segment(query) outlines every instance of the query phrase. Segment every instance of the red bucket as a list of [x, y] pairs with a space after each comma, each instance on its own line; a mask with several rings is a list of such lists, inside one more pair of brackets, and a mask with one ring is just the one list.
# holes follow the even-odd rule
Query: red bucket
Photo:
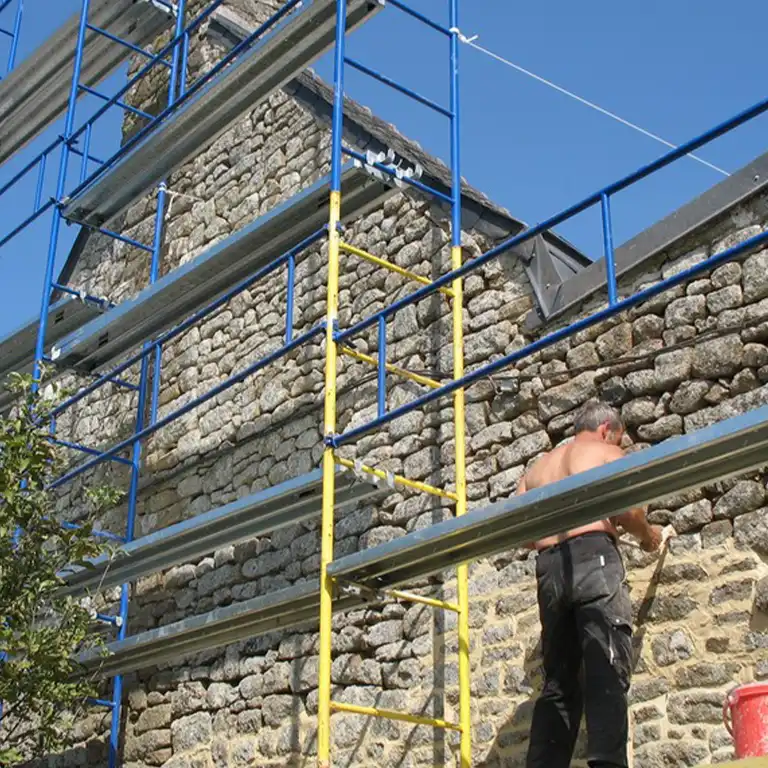
[[734, 740], [736, 758], [768, 756], [768, 683], [752, 683], [737, 687], [728, 694], [724, 703], [723, 716], [725, 726]]

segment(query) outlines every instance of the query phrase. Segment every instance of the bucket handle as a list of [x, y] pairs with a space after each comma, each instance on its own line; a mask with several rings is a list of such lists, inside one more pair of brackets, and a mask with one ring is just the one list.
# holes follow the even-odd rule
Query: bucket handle
[[734, 688], [728, 692], [725, 698], [723, 706], [723, 722], [726, 729], [732, 738], [734, 736], [732, 724], [732, 695], [736, 688]]

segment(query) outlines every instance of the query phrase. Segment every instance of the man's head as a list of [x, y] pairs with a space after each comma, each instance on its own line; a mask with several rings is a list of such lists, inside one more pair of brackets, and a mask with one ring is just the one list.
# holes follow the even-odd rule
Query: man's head
[[576, 435], [584, 434], [604, 442], [619, 446], [624, 433], [624, 425], [618, 411], [611, 406], [597, 399], [593, 399], [585, 403], [578, 412], [574, 423]]

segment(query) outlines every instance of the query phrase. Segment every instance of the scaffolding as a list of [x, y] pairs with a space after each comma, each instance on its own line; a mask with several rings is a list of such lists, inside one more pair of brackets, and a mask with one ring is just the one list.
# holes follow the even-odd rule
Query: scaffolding
[[0, 72], [0, 79], [7, 77], [15, 67], [20, 37], [23, 14], [23, 0], [1, 0], [0, 5], [0, 35], [8, 41], [8, 52], [4, 68]]
[[[111, 698], [97, 701], [111, 711], [109, 766], [118, 765], [123, 673], [320, 618], [318, 766], [331, 766], [331, 721], [333, 712], [382, 717], [459, 733], [460, 768], [472, 765], [468, 593], [468, 562], [668, 494], [762, 467], [768, 440], [768, 406], [547, 487], [467, 514], [465, 388], [540, 350], [722, 264], [766, 246], [766, 231], [632, 295], [620, 297], [613, 254], [611, 199], [622, 190], [768, 110], [767, 99], [541, 223], [528, 228], [473, 260], [463, 261], [461, 242], [462, 183], [460, 170], [459, 1], [448, 0], [448, 25], [437, 22], [397, 0], [385, 5], [418, 21], [446, 41], [451, 103], [444, 107], [345, 54], [346, 35], [384, 9], [384, 0], [291, 0], [231, 49], [212, 70], [190, 83], [187, 69], [191, 36], [220, 11], [223, 0], [214, 0], [190, 19], [185, 2], [81, 0], [80, 14], [0, 83], [0, 139], [0, 160], [7, 159], [63, 114], [64, 132], [0, 189], [0, 198], [33, 174], [37, 180], [32, 213], [0, 237], [1, 246], [48, 212], [52, 219], [39, 316], [0, 341], [0, 375], [27, 369], [39, 380], [43, 363], [93, 379], [52, 411], [55, 418], [108, 383], [135, 393], [137, 405], [134, 433], [104, 451], [57, 439], [54, 424], [50, 439], [87, 457], [51, 484], [57, 489], [106, 461], [130, 468], [125, 533], [100, 532], [120, 543], [125, 557], [110, 564], [106, 558], [62, 574], [68, 595], [120, 585], [119, 613], [99, 617], [117, 632], [107, 658], [85, 653], [78, 661], [113, 678]], [[304, 345], [325, 342], [324, 443], [321, 468], [139, 539], [135, 531], [143, 442], [157, 431]], [[159, 270], [171, 174], [321, 55], [334, 51], [331, 174], [162, 278]], [[463, 353], [463, 278], [503, 254], [513, 252], [594, 205], [601, 209], [608, 306], [467, 373]], [[459, 668], [459, 713], [453, 720], [333, 701], [331, 695], [332, 615], [372, 601], [392, 600], [422, 604], [457, 615]], [[320, 518], [321, 561], [319, 578], [135, 635], [129, 635], [129, 584], [143, 576], [295, 523]], [[158, 418], [162, 348], [246, 289], [279, 270], [286, 275], [284, 344], [176, 410]], [[447, 192], [423, 183], [416, 172], [396, 166], [387, 155], [364, 154], [343, 142], [344, 73], [350, 66], [447, 118], [450, 128], [450, 187]], [[432, 280], [345, 242], [342, 224], [375, 208], [404, 188], [433, 199], [450, 209], [450, 270]], [[446, 397], [452, 398], [455, 446], [453, 487], [440, 488], [341, 457], [338, 450], [403, 415]], [[82, 226], [75, 249], [82, 249], [95, 231], [147, 253], [150, 259], [150, 284], [131, 300], [116, 305], [55, 280], [54, 265], [63, 221]], [[381, 546], [334, 558], [335, 516], [398, 486], [438, 498], [454, 506], [455, 517]], [[387, 323], [396, 312], [440, 292], [451, 302], [453, 372], [447, 383], [387, 361]], [[340, 254], [357, 256], [420, 287], [345, 329], [339, 323]], [[309, 247], [327, 242], [327, 298], [325, 319], [299, 335], [294, 332], [295, 263]], [[374, 368], [377, 385], [376, 418], [340, 433], [337, 428], [337, 374], [342, 356]], [[105, 162], [90, 153], [94, 124], [114, 106], [144, 122], [136, 134]], [[152, 243], [143, 243], [107, 228], [129, 205], [153, 190], [157, 202]], [[143, 77], [158, 67], [168, 71], [167, 105], [155, 116], [128, 104], [123, 98]], [[425, 596], [400, 587], [449, 568], [456, 568], [457, 602]], [[129, 55], [147, 60], [116, 95], [102, 95], [95, 87]], [[389, 376], [414, 381], [424, 392], [405, 404], [389, 408], [386, 395]], [[104, 100], [104, 105], [80, 125], [76, 123], [77, 102], [84, 93]], [[42, 200], [48, 162], [59, 153], [55, 197]], [[375, 329], [378, 345], [375, 355], [354, 349], [354, 339]], [[18, 0], [10, 55], [13, 66], [24, 3]], [[144, 48], [164, 30], [171, 38], [156, 54]], [[74, 156], [82, 159], [77, 181], [71, 186], [68, 172]], [[138, 365], [138, 385], [122, 377]], [[45, 76], [37, 75], [51, 60], [57, 66]], [[72, 68], [68, 91], [64, 87], [68, 61]]]

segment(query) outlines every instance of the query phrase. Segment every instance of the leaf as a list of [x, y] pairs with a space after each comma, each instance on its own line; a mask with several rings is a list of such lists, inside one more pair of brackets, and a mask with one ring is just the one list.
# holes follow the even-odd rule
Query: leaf
[[[55, 751], [65, 743], [69, 722], [67, 713], [78, 709], [85, 697], [94, 693], [86, 679], [75, 677], [79, 669], [73, 659], [79, 649], [104, 645], [92, 625], [89, 612], [75, 601], [59, 594], [61, 579], [58, 574], [68, 563], [92, 569], [91, 560], [106, 550], [106, 541], [91, 536], [91, 520], [81, 529], [63, 530], [55, 516], [56, 502], [46, 489], [55, 476], [58, 455], [48, 440], [47, 423], [51, 402], [44, 402], [33, 390], [31, 376], [12, 376], [10, 384], [22, 398], [13, 418], [0, 416], [0, 650], [8, 654], [0, 667], [0, 697], [5, 707], [4, 734], [17, 733], [0, 743], [0, 766], [12, 766], [44, 752]], [[96, 490], [93, 498], [107, 502], [119, 497], [109, 489]], [[34, 728], [9, 729], [7, 720], [33, 724]]]

